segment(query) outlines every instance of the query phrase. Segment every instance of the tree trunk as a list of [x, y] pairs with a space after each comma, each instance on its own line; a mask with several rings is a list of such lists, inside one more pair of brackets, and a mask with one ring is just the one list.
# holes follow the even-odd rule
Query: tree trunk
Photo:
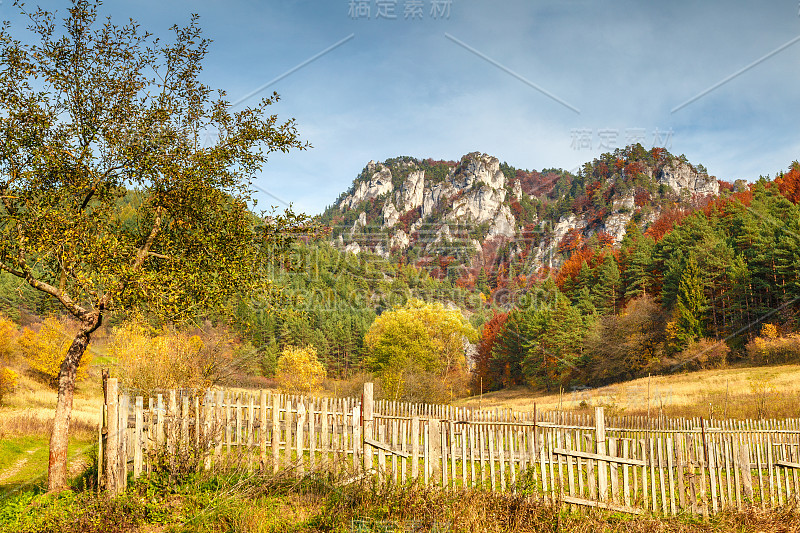
[[81, 359], [90, 341], [90, 335], [100, 324], [100, 315], [94, 315], [89, 319], [83, 322], [80, 330], [73, 341], [64, 360], [61, 364], [58, 381], [58, 394], [54, 420], [50, 441], [48, 477], [48, 492], [57, 492], [67, 488], [67, 459], [69, 430], [77, 370]]

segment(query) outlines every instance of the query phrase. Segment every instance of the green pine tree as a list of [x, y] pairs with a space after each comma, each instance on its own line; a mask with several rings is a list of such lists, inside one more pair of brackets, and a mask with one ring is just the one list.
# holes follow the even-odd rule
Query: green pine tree
[[596, 267], [596, 282], [591, 288], [592, 301], [595, 307], [600, 314], [604, 315], [616, 312], [617, 305], [620, 289], [620, 274], [618, 266], [615, 259], [612, 254], [607, 254], [604, 258], [601, 264]]
[[704, 290], [702, 275], [695, 259], [692, 257], [686, 261], [680, 280], [674, 312], [674, 324], [672, 333], [674, 349], [684, 349], [689, 343], [704, 336], [706, 331], [706, 316], [709, 306]]

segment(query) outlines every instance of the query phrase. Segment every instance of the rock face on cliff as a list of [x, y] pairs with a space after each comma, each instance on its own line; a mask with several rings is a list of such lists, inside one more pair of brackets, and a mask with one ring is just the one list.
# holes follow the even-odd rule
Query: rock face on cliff
[[673, 190], [681, 194], [696, 195], [717, 195], [719, 192], [719, 184], [717, 180], [697, 171], [697, 170], [687, 163], [679, 161], [673, 166], [669, 165], [662, 168], [658, 176], [658, 182], [667, 185]]
[[646, 151], [639, 145], [601, 157], [588, 164], [577, 175], [553, 168], [542, 172], [516, 170], [492, 156], [476, 152], [465, 155], [457, 162], [423, 160], [407, 157], [391, 159], [381, 163], [370, 161], [348, 191], [322, 216], [323, 222], [331, 225], [334, 245], [353, 253], [368, 251], [387, 257], [395, 255], [426, 264], [446, 255], [466, 267], [496, 259], [500, 254], [505, 258], [526, 257], [530, 268], [557, 267], [563, 261], [562, 244], [577, 235], [587, 241], [596, 235], [605, 242], [620, 243], [632, 221], [644, 229], [657, 218], [665, 206], [696, 204], [700, 198], [719, 194], [720, 187], [716, 178], [708, 176], [701, 166], [696, 167], [661, 150]]
[[[463, 157], [460, 163], [449, 168], [443, 178], [426, 179], [426, 170], [413, 161], [392, 161], [387, 164], [372, 161], [368, 163], [360, 179], [356, 180], [350, 192], [343, 196], [335, 207], [340, 213], [350, 213], [368, 204], [371, 209], [361, 210], [347, 232], [343, 232], [343, 247], [354, 252], [353, 241], [359, 244], [359, 251], [366, 249], [378, 251], [404, 250], [416, 243], [423, 247], [457, 241], [465, 236], [461, 234], [477, 227], [479, 241], [494, 238], [513, 239], [517, 232], [517, 222], [506, 201], [509, 194], [506, 177], [502, 171], [498, 159], [485, 154], [473, 153]], [[376, 220], [380, 222], [379, 232], [373, 232], [368, 227]], [[376, 238], [377, 233], [386, 238]]]

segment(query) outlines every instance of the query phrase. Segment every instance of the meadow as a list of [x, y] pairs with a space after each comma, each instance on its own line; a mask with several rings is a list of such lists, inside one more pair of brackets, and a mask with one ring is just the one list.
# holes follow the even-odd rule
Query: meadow
[[[55, 392], [22, 374], [17, 391], [0, 410], [0, 532], [79, 531], [210, 531], [265, 532], [269, 531], [384, 532], [427, 531], [431, 532], [648, 531], [800, 531], [800, 514], [793, 508], [721, 513], [706, 521], [686, 516], [659, 518], [593, 510], [577, 513], [524, 494], [497, 494], [476, 490], [448, 491], [416, 484], [400, 485], [372, 480], [344, 480], [332, 470], [314, 470], [299, 477], [290, 471], [254, 471], [237, 464], [222, 469], [195, 474], [167, 463], [132, 483], [124, 494], [114, 500], [95, 492], [97, 431], [102, 397], [96, 368], [77, 390], [70, 450], [71, 491], [58, 495], [45, 494], [48, 431]], [[497, 392], [462, 400], [458, 404], [519, 410], [558, 408], [581, 411], [600, 404], [622, 415], [646, 412], [648, 384], [652, 415], [662, 410], [665, 416], [708, 416], [711, 403], [716, 417], [727, 416], [755, 417], [760, 409], [765, 416], [780, 416], [796, 409], [800, 391], [800, 365], [756, 368], [733, 368], [651, 378], [597, 389], [558, 394], [538, 394], [526, 389]]]

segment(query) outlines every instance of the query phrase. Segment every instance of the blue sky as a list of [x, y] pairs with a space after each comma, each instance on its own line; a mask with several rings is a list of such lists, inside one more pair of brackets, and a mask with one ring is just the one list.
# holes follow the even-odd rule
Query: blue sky
[[[225, 90], [233, 102], [344, 40], [340, 45], [265, 89], [279, 91], [282, 100], [273, 108], [283, 118], [295, 117], [302, 137], [314, 146], [308, 151], [274, 155], [257, 178], [259, 206], [292, 202], [297, 210], [317, 214], [347, 188], [366, 162], [401, 155], [454, 160], [471, 151], [486, 152], [521, 169], [559, 167], [572, 170], [603, 152], [636, 139], [648, 148], [656, 143], [707, 167], [711, 174], [730, 180], [775, 174], [800, 157], [800, 90], [800, 38], [800, 5], [797, 0], [693, 2], [545, 0], [377, 0], [190, 1], [140, 0], [109, 2], [101, 10], [120, 22], [130, 16], [155, 33], [165, 35], [172, 24], [186, 24], [191, 13], [198, 13], [206, 36], [214, 40], [203, 71], [206, 83]], [[9, 0], [1, 0], [0, 14], [14, 23], [21, 22]], [[675, 108], [726, 79], [731, 79], [680, 109]], [[369, 6], [369, 17], [351, 11], [351, 3]], [[41, 2], [43, 8], [64, 10], [65, 2]], [[417, 16], [403, 16], [421, 3]], [[430, 11], [438, 1], [437, 17]]]

